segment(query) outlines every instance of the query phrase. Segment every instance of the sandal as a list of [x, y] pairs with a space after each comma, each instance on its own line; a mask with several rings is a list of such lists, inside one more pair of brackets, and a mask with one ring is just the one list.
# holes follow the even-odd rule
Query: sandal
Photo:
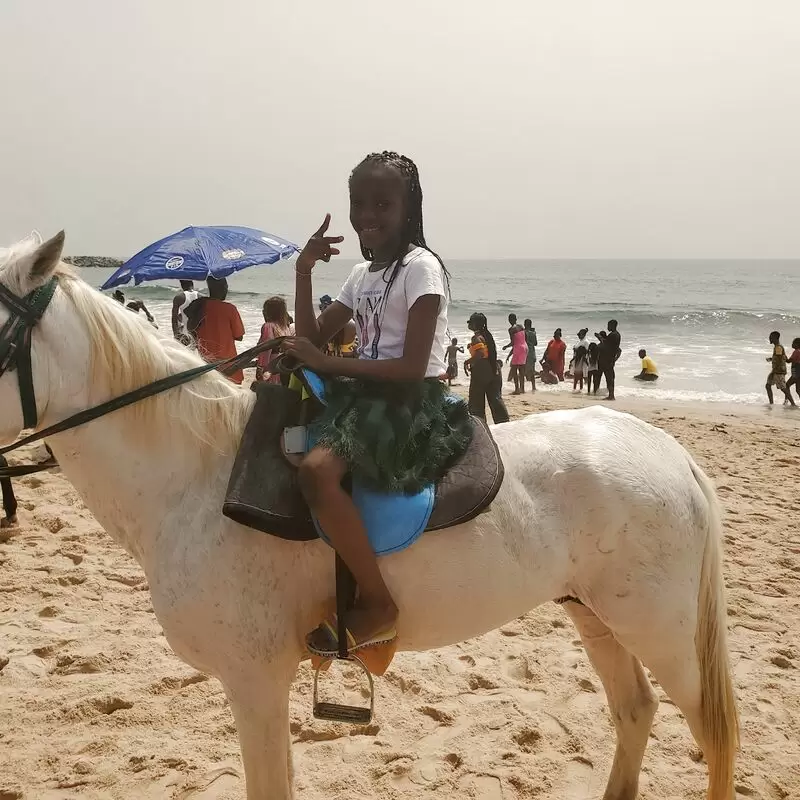
[[[397, 635], [395, 625], [362, 642], [357, 642], [350, 630], [346, 630], [348, 656], [356, 656], [372, 674], [381, 675], [385, 672], [391, 662], [397, 646]], [[338, 617], [334, 614], [326, 620], [316, 629], [306, 637], [306, 646], [312, 657], [312, 663], [315, 667], [339, 657], [338, 626]], [[317, 647], [311, 644], [311, 640], [321, 630], [326, 640], [325, 647]]]

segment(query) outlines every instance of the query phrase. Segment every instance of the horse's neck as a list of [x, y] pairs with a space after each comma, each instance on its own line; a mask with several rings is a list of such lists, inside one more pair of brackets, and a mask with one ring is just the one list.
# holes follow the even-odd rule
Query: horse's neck
[[[187, 520], [204, 504], [213, 504], [221, 508], [222, 496], [235, 454], [222, 455], [196, 438], [187, 430], [149, 437], [144, 442], [136, 434], [136, 428], [124, 411], [116, 413], [55, 437], [50, 444], [65, 474], [104, 529], [145, 567], [151, 542], [163, 527], [167, 515], [185, 513]], [[170, 424], [168, 412], [157, 424], [165, 426]]]

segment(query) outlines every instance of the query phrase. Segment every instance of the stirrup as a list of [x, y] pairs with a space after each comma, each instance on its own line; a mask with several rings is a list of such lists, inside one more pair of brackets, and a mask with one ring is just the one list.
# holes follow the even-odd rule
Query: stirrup
[[[373, 718], [375, 699], [374, 683], [370, 671], [358, 656], [352, 654], [345, 658], [332, 658], [320, 661], [315, 668], [313, 691], [313, 716], [317, 719], [361, 725], [369, 724]], [[319, 675], [321, 671], [327, 671], [333, 661], [346, 661], [355, 663], [367, 676], [370, 702], [368, 707], [347, 705], [319, 701], [318, 696], [318, 687]]]

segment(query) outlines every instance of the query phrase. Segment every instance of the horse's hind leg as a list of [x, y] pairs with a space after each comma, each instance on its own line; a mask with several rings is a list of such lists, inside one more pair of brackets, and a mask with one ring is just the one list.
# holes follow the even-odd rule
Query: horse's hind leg
[[588, 607], [569, 601], [563, 605], [577, 628], [588, 655], [604, 686], [617, 735], [615, 756], [603, 800], [634, 800], [637, 794], [640, 770], [658, 700], [639, 660], [626, 650], [614, 637], [611, 631]]

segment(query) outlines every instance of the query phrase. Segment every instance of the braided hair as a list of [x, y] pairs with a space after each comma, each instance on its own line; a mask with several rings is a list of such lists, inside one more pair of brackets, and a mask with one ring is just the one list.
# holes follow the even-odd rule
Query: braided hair
[[[402, 230], [398, 247], [384, 273], [392, 266], [392, 271], [388, 279], [387, 295], [398, 274], [404, 258], [407, 254], [410, 245], [424, 248], [434, 256], [442, 267], [447, 292], [450, 293], [450, 275], [440, 256], [427, 245], [424, 234], [422, 208], [422, 192], [418, 169], [412, 159], [393, 151], [383, 151], [368, 154], [353, 170], [350, 177], [350, 184], [356, 175], [363, 169], [376, 166], [383, 166], [395, 169], [400, 175], [406, 186], [406, 219]], [[373, 252], [361, 244], [361, 253], [366, 260], [371, 261], [375, 258]]]

